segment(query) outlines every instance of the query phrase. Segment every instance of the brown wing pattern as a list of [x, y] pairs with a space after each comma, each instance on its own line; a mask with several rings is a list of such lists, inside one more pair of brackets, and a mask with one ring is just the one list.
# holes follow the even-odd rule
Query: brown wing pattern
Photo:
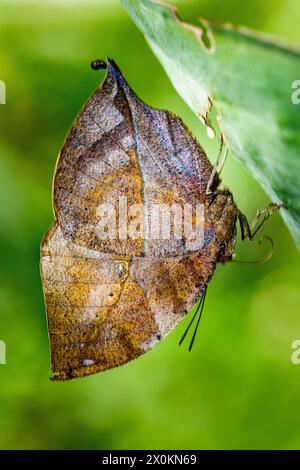
[[118, 200], [126, 196], [128, 205], [144, 204], [141, 233], [144, 234], [145, 206], [157, 203], [186, 203], [195, 204], [205, 199], [205, 192], [212, 168], [204, 152], [178, 117], [167, 112], [154, 110], [148, 107], [138, 99], [125, 81], [116, 65], [110, 60], [107, 76], [103, 84], [94, 94], [80, 113], [70, 131], [59, 157], [54, 180], [54, 206], [55, 214], [65, 236], [74, 242], [95, 250], [132, 256], [147, 255], [186, 254], [186, 247], [179, 242], [172, 241], [151, 243], [142, 235], [135, 240], [112, 240], [100, 238], [97, 234], [97, 225], [100, 217], [97, 211], [100, 204], [114, 205], [118, 214]]
[[[140, 101], [125, 81], [116, 65], [110, 60], [106, 79], [79, 114], [66, 139], [59, 157], [54, 180], [53, 197], [56, 222], [46, 235], [41, 245], [41, 270], [47, 313], [54, 380], [65, 380], [98, 372], [120, 365], [144, 353], [173, 329], [204, 291], [213, 273], [221, 250], [229, 235], [220, 221], [224, 213], [233, 220], [228, 230], [234, 226], [235, 212], [232, 199], [222, 195], [222, 204], [211, 201], [205, 192], [212, 168], [205, 154], [181, 121], [172, 114], [150, 108]], [[185, 240], [148, 240], [143, 230], [148, 214], [147, 203], [194, 203], [203, 202], [206, 211], [204, 244], [202, 250], [192, 252], [188, 249]], [[97, 231], [100, 205], [105, 204], [115, 205], [120, 196], [127, 198], [127, 204], [142, 204], [141, 235], [135, 239], [102, 239]]]
[[51, 345], [52, 364], [55, 380], [65, 380], [102, 371], [122, 364], [141, 355], [152, 347], [175, 327], [203, 292], [214, 270], [218, 246], [213, 246], [185, 257], [160, 259], [141, 257], [127, 257], [100, 253], [75, 244], [65, 239], [59, 226], [55, 225], [46, 236], [43, 243], [41, 266]]
[[64, 144], [58, 160], [54, 182], [54, 189], [53, 194], [55, 214], [65, 236], [75, 242], [88, 248], [120, 254], [137, 255], [141, 253], [142, 241], [141, 237], [135, 240], [124, 241], [99, 238], [97, 234], [97, 222], [98, 218], [97, 209], [100, 204], [109, 204], [118, 208], [117, 202], [119, 197], [127, 197], [129, 204], [142, 203], [142, 183], [136, 155], [131, 116], [123, 91], [118, 85], [110, 72], [101, 88], [97, 89], [74, 123]]

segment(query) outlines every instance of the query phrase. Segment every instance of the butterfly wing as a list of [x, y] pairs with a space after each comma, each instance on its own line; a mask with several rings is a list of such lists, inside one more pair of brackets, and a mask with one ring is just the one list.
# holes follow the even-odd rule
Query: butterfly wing
[[[142, 354], [173, 329], [204, 291], [214, 271], [223, 237], [216, 237], [213, 218], [205, 218], [204, 242], [201, 250], [192, 250], [185, 239], [149, 239], [145, 232], [149, 216], [147, 206], [151, 204], [196, 204], [200, 202], [208, 208], [211, 202], [205, 191], [213, 168], [206, 156], [179, 118], [167, 112], [154, 110], [141, 102], [130, 88], [115, 64], [109, 60], [107, 75], [103, 84], [94, 94], [78, 116], [67, 137], [58, 160], [54, 181], [53, 199], [56, 222], [43, 240], [41, 250], [41, 271], [47, 312], [54, 379], [61, 380], [87, 375], [120, 365]], [[138, 237], [121, 239], [117, 230], [114, 237], [108, 238], [99, 235], [99, 206], [115, 207], [120, 197], [127, 200], [127, 205], [136, 204], [141, 205], [140, 233]]]
[[[206, 198], [205, 191], [211, 174], [212, 168], [205, 154], [180, 119], [168, 112], [155, 110], [145, 105], [129, 87], [118, 68], [113, 62], [109, 61], [107, 76], [102, 86], [98, 88], [87, 104], [79, 114], [68, 135], [59, 157], [55, 174], [53, 195], [55, 215], [65, 237], [79, 244], [95, 250], [131, 256], [169, 254], [177, 255], [186, 253], [185, 244], [175, 240], [147, 241], [145, 233], [146, 222], [146, 207], [155, 204], [190, 204], [194, 206]], [[106, 206], [112, 208], [118, 214], [120, 200], [126, 201], [127, 208], [140, 203], [142, 213], [139, 236], [134, 239], [122, 240], [117, 229], [115, 237], [104, 237], [102, 231], [99, 236], [99, 222], [103, 214], [99, 209]]]
[[185, 257], [160, 259], [137, 257], [133, 258], [101, 253], [78, 245], [64, 238], [60, 227], [56, 223], [46, 236], [43, 242], [41, 256], [41, 266], [51, 346], [52, 367], [55, 380], [65, 380], [95, 373], [123, 364], [139, 356], [151, 348], [174, 328], [203, 292], [214, 270], [217, 253], [217, 244]]

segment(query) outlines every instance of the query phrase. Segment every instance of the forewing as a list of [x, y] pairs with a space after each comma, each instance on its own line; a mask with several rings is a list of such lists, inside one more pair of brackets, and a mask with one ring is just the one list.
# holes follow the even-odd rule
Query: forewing
[[[145, 105], [130, 88], [116, 65], [110, 60], [107, 75], [103, 84], [94, 94], [78, 116], [70, 131], [59, 157], [54, 182], [54, 204], [55, 214], [65, 237], [88, 248], [105, 252], [133, 256], [147, 255], [154, 256], [172, 256], [187, 254], [186, 239], [179, 241], [173, 238], [160, 241], [148, 240], [149, 208], [156, 204], [180, 204], [181, 208], [187, 203], [194, 206], [206, 200], [206, 189], [212, 168], [203, 150], [195, 140], [180, 119], [168, 112], [155, 110]], [[134, 204], [141, 204], [141, 214], [132, 215], [131, 221], [140, 220], [139, 232], [135, 239], [122, 239], [120, 235], [119, 201], [125, 197], [128, 209]], [[115, 234], [105, 237], [98, 227], [103, 214], [101, 210], [106, 204], [116, 216]]]

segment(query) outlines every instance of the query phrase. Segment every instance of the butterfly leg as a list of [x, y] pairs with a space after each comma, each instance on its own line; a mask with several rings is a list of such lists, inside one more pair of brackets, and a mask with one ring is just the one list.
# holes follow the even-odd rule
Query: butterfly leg
[[[215, 188], [215, 184], [216, 176], [220, 175], [221, 172], [225, 163], [228, 153], [228, 149], [225, 143], [224, 136], [221, 132], [220, 145], [217, 160], [214, 166], [208, 183], [206, 192], [207, 194], [211, 194]], [[219, 178], [217, 178], [218, 182], [219, 184]]]
[[286, 207], [284, 204], [269, 203], [264, 209], [257, 211], [256, 215], [252, 223], [249, 225], [248, 221], [245, 215], [238, 209], [238, 217], [240, 225], [241, 231], [241, 236], [242, 240], [247, 239], [251, 241], [263, 227], [268, 219], [281, 208]]

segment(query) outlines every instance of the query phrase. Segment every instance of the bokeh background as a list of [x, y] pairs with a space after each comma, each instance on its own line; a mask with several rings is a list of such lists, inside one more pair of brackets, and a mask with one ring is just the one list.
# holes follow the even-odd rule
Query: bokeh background
[[[143, 38], [117, 0], [52, 0], [34, 1], [0, 0], [0, 79], [7, 83], [7, 104], [0, 106], [0, 233], [0, 337], [7, 345], [7, 365], [0, 365], [0, 447], [11, 449], [203, 449], [300, 448], [300, 367], [291, 363], [291, 342], [300, 338], [300, 258], [291, 238], [279, 215], [274, 216], [263, 232], [275, 239], [276, 250], [272, 260], [266, 265], [231, 264], [219, 267], [209, 287], [204, 315], [193, 351], [188, 354], [186, 346], [178, 347], [178, 342], [187, 324], [188, 318], [164, 341], [143, 357], [118, 369], [67, 383], [50, 382], [48, 338], [39, 270], [39, 245], [43, 234], [52, 223], [51, 182], [57, 154], [72, 120], [102, 78], [104, 73], [90, 71], [89, 64], [93, 58], [110, 56], [118, 63], [133, 88], [150, 105], [175, 111], [190, 126], [214, 162], [219, 142], [209, 140], [203, 127], [175, 92], [164, 72]], [[183, 19], [196, 22], [198, 16], [240, 24], [271, 33], [296, 45], [300, 42], [300, 9], [298, 0], [251, 0], [242, 3], [238, 0], [177, 0]], [[223, 174], [223, 182], [231, 188], [240, 207], [250, 218], [269, 201], [258, 185], [230, 155]], [[237, 258], [258, 259], [270, 248], [258, 247], [257, 243], [238, 243]]]

